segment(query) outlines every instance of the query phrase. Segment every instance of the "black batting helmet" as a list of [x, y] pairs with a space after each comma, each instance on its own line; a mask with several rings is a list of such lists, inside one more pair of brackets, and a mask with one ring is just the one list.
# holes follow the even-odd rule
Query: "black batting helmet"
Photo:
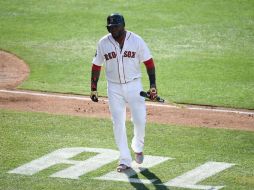
[[114, 13], [110, 15], [107, 17], [107, 27], [116, 26], [121, 26], [119, 25], [125, 26], [125, 23], [124, 18], [121, 14], [117, 13]]

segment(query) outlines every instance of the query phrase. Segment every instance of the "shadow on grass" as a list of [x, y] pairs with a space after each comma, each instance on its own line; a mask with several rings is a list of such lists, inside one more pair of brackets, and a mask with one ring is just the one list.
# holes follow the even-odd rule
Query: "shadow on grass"
[[[151, 184], [153, 184], [156, 190], [170, 190], [167, 186], [163, 185], [161, 179], [149, 170], [150, 169], [144, 168], [144, 170], [139, 173], [141, 174], [149, 180], [151, 181]], [[135, 174], [130, 177], [132, 178], [129, 178], [130, 183], [135, 189], [140, 190], [149, 190], [149, 188], [145, 186], [139, 178], [137, 173], [132, 169], [130, 169], [132, 174], [133, 173]], [[135, 180], [132, 180], [133, 179]]]

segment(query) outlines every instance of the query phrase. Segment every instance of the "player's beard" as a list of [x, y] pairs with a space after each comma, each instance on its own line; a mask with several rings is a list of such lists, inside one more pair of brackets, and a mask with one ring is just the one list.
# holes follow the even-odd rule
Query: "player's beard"
[[111, 33], [114, 39], [117, 40], [121, 39], [125, 34], [125, 31], [123, 27], [122, 29], [116, 32], [113, 32]]

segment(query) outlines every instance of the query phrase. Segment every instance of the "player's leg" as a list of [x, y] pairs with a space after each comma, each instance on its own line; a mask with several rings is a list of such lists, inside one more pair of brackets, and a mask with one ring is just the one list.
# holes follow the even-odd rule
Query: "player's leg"
[[141, 81], [141, 79], [137, 79], [135, 80], [129, 84], [128, 89], [128, 102], [131, 113], [132, 121], [134, 125], [134, 137], [133, 137], [131, 146], [134, 152], [137, 153], [143, 152], [144, 144], [145, 133], [146, 119], [146, 109], [145, 100], [144, 98], [140, 96], [140, 91], [144, 90], [143, 89]]
[[128, 146], [128, 142], [126, 132], [126, 128], [125, 124], [126, 118], [126, 103], [123, 96], [122, 95], [122, 89], [120, 84], [116, 84], [108, 82], [108, 91], [109, 107], [111, 114], [112, 118], [114, 135], [115, 141], [120, 152], [120, 164], [124, 164], [130, 167], [131, 165], [132, 160], [130, 152]]

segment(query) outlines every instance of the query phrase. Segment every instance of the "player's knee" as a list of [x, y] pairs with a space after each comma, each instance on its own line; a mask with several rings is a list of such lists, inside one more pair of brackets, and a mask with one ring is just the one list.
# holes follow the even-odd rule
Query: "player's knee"
[[132, 121], [135, 127], [142, 128], [144, 128], [146, 124], [146, 120], [144, 119], [133, 119]]

